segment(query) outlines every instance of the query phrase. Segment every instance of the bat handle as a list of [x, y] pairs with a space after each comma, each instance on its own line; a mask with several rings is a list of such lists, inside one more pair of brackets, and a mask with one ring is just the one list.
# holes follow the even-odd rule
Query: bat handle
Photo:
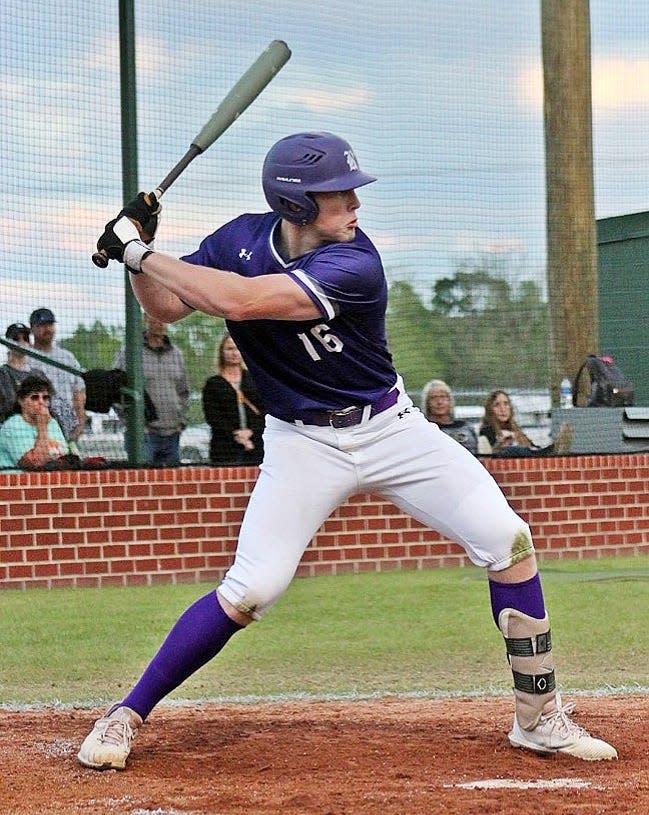
[[162, 185], [162, 182], [157, 188], [150, 193], [146, 194], [145, 192], [145, 197], [147, 204], [151, 205], [151, 197], [155, 198], [159, 202], [165, 191], [167, 187]]
[[102, 249], [92, 254], [92, 260], [95, 265], [100, 268], [106, 268], [108, 265], [109, 259], [107, 255]]

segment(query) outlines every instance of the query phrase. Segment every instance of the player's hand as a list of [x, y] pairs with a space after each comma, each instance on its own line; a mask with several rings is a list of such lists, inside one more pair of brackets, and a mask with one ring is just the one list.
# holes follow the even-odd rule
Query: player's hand
[[146, 243], [150, 243], [154, 238], [159, 222], [162, 210], [162, 206], [156, 197], [154, 193], [148, 193], [140, 192], [136, 197], [126, 204], [119, 214], [119, 216], [125, 216], [135, 221], [139, 229], [140, 238]]
[[138, 229], [128, 217], [121, 215], [106, 224], [104, 232], [97, 242], [97, 249], [104, 252], [109, 258], [125, 263], [129, 271], [135, 274], [141, 271], [140, 265], [144, 257], [152, 253], [146, 244], [141, 241]]

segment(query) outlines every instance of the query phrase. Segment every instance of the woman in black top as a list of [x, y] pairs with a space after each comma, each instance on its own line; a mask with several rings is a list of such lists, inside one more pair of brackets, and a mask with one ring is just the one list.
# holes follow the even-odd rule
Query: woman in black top
[[255, 465], [260, 463], [263, 457], [263, 441], [264, 415], [262, 405], [250, 375], [243, 362], [240, 353], [230, 335], [226, 331], [217, 347], [215, 355], [214, 375], [206, 380], [202, 393], [202, 404], [205, 418], [211, 429], [210, 460], [212, 464]]

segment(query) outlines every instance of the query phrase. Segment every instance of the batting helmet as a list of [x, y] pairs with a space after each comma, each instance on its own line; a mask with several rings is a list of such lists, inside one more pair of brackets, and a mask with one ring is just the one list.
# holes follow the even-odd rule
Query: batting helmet
[[278, 141], [269, 151], [264, 162], [262, 173], [262, 184], [266, 199], [272, 210], [286, 220], [299, 225], [304, 225], [314, 221], [318, 213], [318, 207], [310, 193], [343, 191], [354, 189], [373, 182], [376, 178], [361, 171], [353, 150], [347, 141], [329, 132], [304, 132], [288, 136]]

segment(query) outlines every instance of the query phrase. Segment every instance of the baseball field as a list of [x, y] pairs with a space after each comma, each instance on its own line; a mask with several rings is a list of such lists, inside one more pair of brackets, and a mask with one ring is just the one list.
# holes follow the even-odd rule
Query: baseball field
[[235, 637], [224, 651], [154, 711], [136, 739], [126, 772], [83, 770], [74, 756], [94, 717], [130, 687], [181, 610], [210, 587], [198, 586], [11, 592], [0, 593], [0, 753], [3, 765], [0, 812], [14, 815], [92, 813], [99, 815], [235, 815], [282, 812], [291, 815], [402, 815], [406, 813], [553, 813], [590, 815], [649, 812], [649, 694], [649, 641], [646, 630], [649, 584], [649, 558], [550, 563], [541, 568], [550, 611], [558, 680], [565, 699], [575, 703], [574, 720], [617, 746], [619, 761], [589, 764], [566, 756], [547, 758], [511, 749], [506, 736], [511, 718], [510, 676], [501, 639], [491, 619], [483, 573], [473, 568], [299, 579], [265, 620]]

